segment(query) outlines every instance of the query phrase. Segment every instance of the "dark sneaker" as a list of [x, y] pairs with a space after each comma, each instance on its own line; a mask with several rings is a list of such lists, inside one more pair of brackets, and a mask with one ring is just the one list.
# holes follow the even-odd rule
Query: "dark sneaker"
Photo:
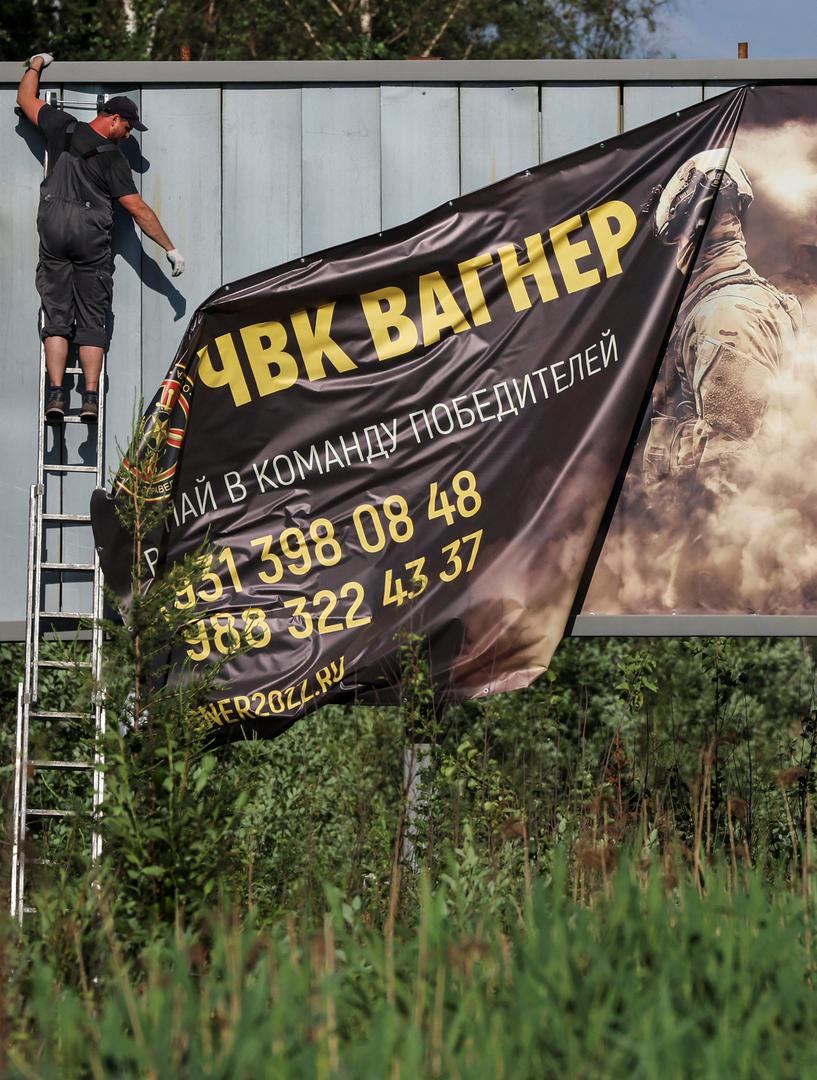
[[47, 392], [45, 403], [45, 419], [48, 424], [61, 424], [64, 419], [66, 404], [66, 393], [62, 387], [50, 387]]
[[82, 404], [80, 412], [80, 418], [83, 422], [91, 424], [96, 423], [98, 419], [99, 404], [98, 403], [98, 392], [93, 392], [85, 391], [82, 397]]

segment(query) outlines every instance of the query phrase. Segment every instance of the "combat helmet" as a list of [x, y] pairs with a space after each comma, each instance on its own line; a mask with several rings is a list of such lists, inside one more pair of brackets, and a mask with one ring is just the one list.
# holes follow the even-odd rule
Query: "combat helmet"
[[682, 238], [687, 239], [705, 219], [711, 202], [717, 194], [719, 211], [725, 212], [732, 211], [741, 219], [753, 199], [752, 187], [747, 173], [726, 147], [701, 152], [684, 162], [660, 192], [653, 191], [659, 198], [651, 200], [654, 207], [653, 222], [653, 233], [666, 244], [677, 244]]

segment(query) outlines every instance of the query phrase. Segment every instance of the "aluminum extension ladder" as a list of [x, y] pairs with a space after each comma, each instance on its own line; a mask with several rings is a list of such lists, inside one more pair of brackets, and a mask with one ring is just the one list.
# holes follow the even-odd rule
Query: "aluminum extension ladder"
[[[38, 415], [37, 482], [31, 487], [29, 504], [27, 604], [24, 679], [18, 686], [12, 823], [13, 827], [10, 903], [12, 916], [20, 921], [35, 909], [26, 903], [27, 868], [54, 862], [48, 855], [48, 826], [69, 825], [76, 816], [78, 805], [89, 806], [86, 788], [90, 785], [90, 858], [96, 862], [101, 854], [100, 809], [104, 794], [102, 742], [106, 724], [104, 703], [97, 689], [101, 680], [103, 591], [102, 575], [92, 535], [89, 513], [64, 512], [65, 485], [92, 482], [94, 487], [104, 486], [105, 360], [100, 375], [99, 414], [94, 441], [89, 425], [85, 459], [69, 461], [72, 426], [82, 424], [78, 415], [65, 414], [65, 427], [45, 425], [43, 417], [46, 388], [45, 353], [41, 343]], [[43, 688], [43, 672], [66, 672], [64, 683], [78, 687], [88, 683], [88, 706], [74, 708], [54, 707]], [[72, 642], [61, 657], [48, 655], [48, 639]], [[50, 105], [97, 109], [86, 101], [72, 102], [50, 95]], [[57, 790], [60, 778], [84, 779], [66, 792]], [[88, 561], [77, 561], [71, 552], [80, 538]], [[78, 378], [82, 369], [68, 365], [65, 374]], [[70, 754], [74, 733], [80, 748], [79, 757]], [[48, 451], [46, 430], [54, 431], [53, 446]], [[57, 754], [48, 754], [48, 743], [60, 744]], [[49, 499], [49, 485], [61, 496], [56, 510], [53, 490]]]

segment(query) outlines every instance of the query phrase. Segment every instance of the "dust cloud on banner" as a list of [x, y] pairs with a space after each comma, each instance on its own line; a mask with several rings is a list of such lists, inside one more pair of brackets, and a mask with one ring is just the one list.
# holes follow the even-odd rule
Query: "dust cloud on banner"
[[[620, 486], [673, 324], [728, 181], [731, 147], [749, 112], [767, 116], [789, 106], [801, 90], [741, 88], [633, 132], [462, 197], [400, 228], [318, 253], [221, 287], [196, 311], [166, 378], [149, 407], [142, 454], [151, 461], [152, 499], [170, 503], [165, 526], [147, 544], [146, 565], [153, 576], [209, 539], [211, 564], [177, 599], [190, 618], [174, 649], [175, 679], [193, 678], [197, 670], [226, 656], [213, 697], [200, 718], [221, 738], [278, 734], [304, 713], [330, 701], [394, 701], [399, 693], [402, 643], [414, 633], [426, 639], [433, 683], [441, 696], [474, 697], [525, 686], [546, 670], [596, 558]], [[126, 498], [138, 458], [123, 463], [113, 495], [96, 494], [91, 511], [104, 572], [126, 606], [131, 552], [118, 540], [113, 502]]]
[[[697, 254], [610, 529], [583, 610], [614, 615], [652, 613], [805, 615], [817, 611], [817, 404], [817, 168], [817, 100], [814, 84], [754, 88], [748, 93], [724, 176]], [[683, 263], [683, 244], [674, 245], [678, 261]], [[688, 216], [679, 203], [678, 217]]]

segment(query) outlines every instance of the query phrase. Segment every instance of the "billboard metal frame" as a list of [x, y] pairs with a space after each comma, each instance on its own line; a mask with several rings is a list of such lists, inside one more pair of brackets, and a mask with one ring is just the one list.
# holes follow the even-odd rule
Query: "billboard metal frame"
[[[733, 84], [751, 82], [811, 81], [817, 78], [817, 59], [769, 60], [648, 60], [500, 60], [238, 61], [56, 62], [43, 73], [42, 88], [62, 84], [115, 83], [128, 82], [141, 85], [172, 84], [200, 85], [297, 83], [315, 85], [399, 83], [495, 83], [506, 84], [535, 83], [670, 83], [697, 82]], [[0, 83], [18, 83], [22, 68], [17, 63], [0, 63]]]

